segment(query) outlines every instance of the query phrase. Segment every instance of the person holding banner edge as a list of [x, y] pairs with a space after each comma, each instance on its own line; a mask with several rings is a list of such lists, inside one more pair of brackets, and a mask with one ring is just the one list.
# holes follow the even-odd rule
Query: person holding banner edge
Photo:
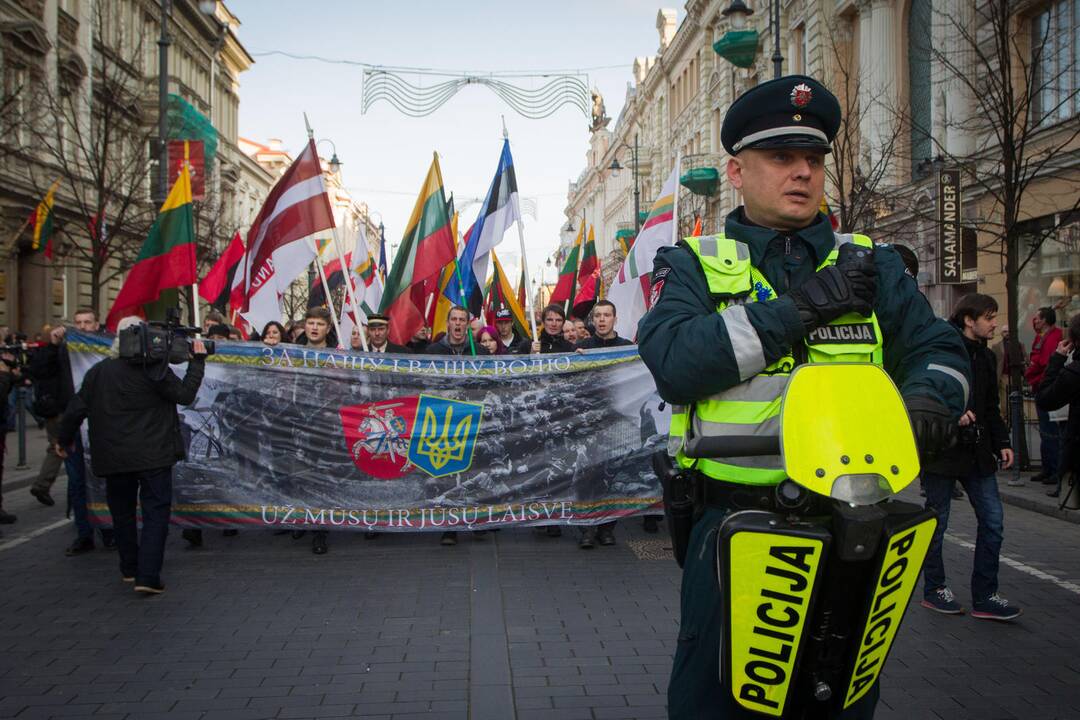
[[[788, 76], [750, 88], [730, 106], [722, 125], [721, 140], [729, 155], [726, 178], [742, 194], [743, 204], [727, 217], [723, 234], [688, 238], [657, 253], [652, 278], [652, 308], [637, 326], [640, 354], [655, 379], [660, 396], [674, 406], [669, 451], [680, 475], [692, 480], [695, 523], [682, 542], [687, 549], [683, 573], [680, 630], [668, 694], [670, 718], [751, 718], [721, 682], [722, 609], [717, 574], [716, 533], [729, 512], [776, 505], [774, 490], [783, 473], [777, 456], [700, 463], [682, 454], [687, 430], [696, 423], [748, 423], [748, 412], [758, 417], [762, 434], [777, 433], [769, 424], [791, 370], [814, 352], [851, 356], [854, 352], [885, 367], [905, 397], [921, 452], [929, 454], [951, 443], [969, 391], [967, 357], [959, 337], [934, 314], [892, 247], [874, 246], [866, 236], [837, 236], [820, 210], [824, 194], [825, 160], [842, 119], [839, 102], [821, 83], [807, 76]], [[859, 346], [834, 346], [831, 334], [813, 332], [855, 311], [867, 319]], [[876, 681], [867, 694], [846, 710], [829, 717], [872, 718], [879, 693]], [[730, 415], [736, 407], [748, 411], [735, 418]], [[759, 426], [751, 424], [743, 434], [755, 434]]]

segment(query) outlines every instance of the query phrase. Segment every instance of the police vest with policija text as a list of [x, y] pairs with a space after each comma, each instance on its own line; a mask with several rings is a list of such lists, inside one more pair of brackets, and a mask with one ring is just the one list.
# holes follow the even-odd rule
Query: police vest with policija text
[[[673, 406], [668, 449], [681, 468], [692, 468], [715, 480], [748, 485], [774, 485], [786, 478], [780, 455], [725, 458], [723, 462], [706, 458], [691, 458], [684, 452], [700, 439], [722, 436], [769, 436], [779, 438], [781, 400], [790, 375], [796, 365], [796, 354], [812, 363], [855, 362], [882, 364], [882, 337], [876, 314], [866, 317], [856, 313], [849, 313], [808, 333], [801, 343], [782, 358], [762, 369], [763, 353], [760, 340], [743, 307], [747, 303], [776, 299], [776, 294], [762, 273], [751, 264], [749, 248], [747, 244], [719, 235], [684, 238], [683, 242], [693, 253], [704, 272], [710, 294], [717, 302], [717, 311], [723, 319], [742, 379], [740, 384], [685, 406]], [[841, 246], [849, 242], [870, 249], [874, 246], [867, 236], [855, 234], [836, 235], [835, 247], [817, 269], [835, 264]]]

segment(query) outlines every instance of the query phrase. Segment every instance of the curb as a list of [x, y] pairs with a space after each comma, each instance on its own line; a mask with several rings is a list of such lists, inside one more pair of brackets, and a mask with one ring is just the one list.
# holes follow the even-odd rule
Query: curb
[[1074, 524], [1080, 524], [1080, 511], [1059, 509], [1057, 502], [1050, 504], [1015, 494], [1010, 493], [999, 485], [999, 495], [1003, 503], [1014, 506], [1067, 522]]

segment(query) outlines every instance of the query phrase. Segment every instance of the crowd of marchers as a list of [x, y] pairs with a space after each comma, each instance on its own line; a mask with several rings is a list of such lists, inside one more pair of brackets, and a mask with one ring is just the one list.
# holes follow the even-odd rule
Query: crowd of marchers
[[[457, 305], [449, 310], [445, 330], [432, 337], [430, 328], [422, 327], [405, 346], [389, 342], [391, 319], [373, 312], [352, 330], [348, 342], [339, 344], [330, 312], [324, 306], [309, 307], [303, 319], [284, 324], [273, 320], [247, 338], [218, 311], [210, 311], [202, 321], [202, 337], [208, 340], [256, 343], [268, 346], [293, 344], [310, 348], [344, 348], [364, 353], [361, 332], [370, 353], [482, 356], [510, 354], [565, 353], [633, 344], [615, 332], [616, 308], [610, 301], [597, 301], [586, 319], [567, 317], [562, 306], [550, 304], [537, 317], [536, 341], [516, 328], [510, 310], [496, 309], [491, 325], [470, 316], [468, 310]], [[14, 408], [18, 397], [22, 397], [27, 418], [47, 432], [48, 446], [30, 492], [39, 503], [52, 507], [57, 503], [51, 491], [62, 466], [67, 477], [67, 506], [74, 519], [75, 537], [64, 552], [71, 557], [94, 551], [100, 545], [107, 549], [117, 549], [117, 539], [112, 527], [95, 528], [90, 519], [87, 494], [87, 467], [79, 432], [62, 432], [62, 419], [76, 393], [67, 349], [65, 323], [45, 328], [33, 342], [4, 328], [9, 345], [0, 362], [0, 402], [9, 409], [6, 431], [15, 431]], [[577, 541], [582, 550], [615, 544], [614, 521], [595, 528], [582, 528]], [[93, 310], [81, 307], [69, 323], [81, 333], [99, 333], [103, 330]], [[311, 531], [313, 553], [324, 554], [329, 550], [327, 531]], [[189, 548], [203, 547], [204, 532], [188, 528], [181, 533]], [[0, 493], [0, 524], [14, 524], [17, 516], [4, 510]], [[439, 540], [444, 546], [457, 544], [457, 532], [444, 532]], [[549, 537], [561, 537], [562, 528], [552, 525], [538, 530]], [[645, 517], [645, 531], [656, 533], [659, 516]], [[305, 531], [281, 531], [300, 539]], [[236, 536], [237, 530], [224, 530], [224, 536]], [[366, 533], [367, 539], [377, 538], [377, 533]], [[23, 393], [11, 392], [21, 385]], [[0, 442], [0, 460], [4, 447]]]

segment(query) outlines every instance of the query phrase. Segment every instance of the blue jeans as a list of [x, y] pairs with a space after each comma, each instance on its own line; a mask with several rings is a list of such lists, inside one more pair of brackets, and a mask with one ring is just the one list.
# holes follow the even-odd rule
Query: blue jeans
[[93, 530], [88, 518], [86, 478], [86, 472], [82, 441], [81, 437], [77, 436], [72, 449], [64, 460], [64, 464], [67, 476], [67, 491], [68, 503], [71, 508], [78, 539], [92, 539]]
[[[172, 466], [164, 468], [112, 475], [106, 478], [107, 501], [113, 520], [121, 571], [125, 577], [134, 577], [138, 584], [160, 585], [160, 577], [171, 510], [172, 490]], [[142, 531], [139, 535], [135, 510], [139, 504], [142, 511]]]
[[924, 565], [924, 597], [929, 599], [932, 592], [947, 585], [942, 553], [943, 538], [948, 525], [954, 482], [960, 481], [974, 510], [977, 521], [977, 532], [971, 581], [972, 602], [977, 605], [997, 592], [999, 559], [1003, 538], [1003, 508], [998, 492], [996, 475], [980, 477], [973, 473], [958, 478], [925, 473], [923, 477], [926, 494], [926, 506], [937, 514], [938, 524], [931, 542]]
[[1049, 412], [1041, 409], [1037, 409], [1038, 422], [1040, 435], [1040, 453], [1043, 472], [1048, 476], [1058, 476], [1060, 451], [1061, 423], [1050, 420]]

